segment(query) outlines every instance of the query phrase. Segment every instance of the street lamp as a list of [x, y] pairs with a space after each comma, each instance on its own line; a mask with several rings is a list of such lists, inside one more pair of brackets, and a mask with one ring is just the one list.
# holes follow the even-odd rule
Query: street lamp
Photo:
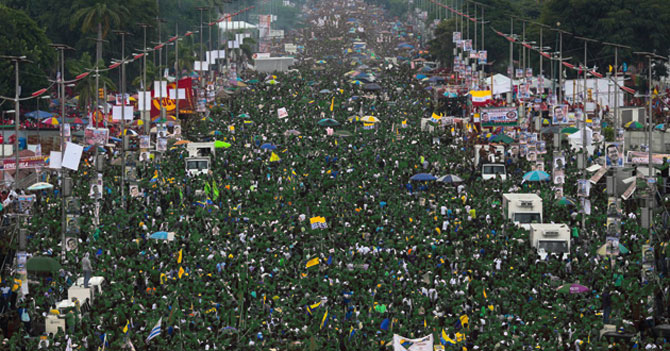
[[[62, 166], [59, 173], [61, 180], [61, 249], [61, 257], [64, 262], [66, 250], [65, 246], [66, 242], [65, 238], [66, 224], [66, 211], [65, 207], [66, 202], [65, 197], [67, 171]], [[61, 121], [65, 121], [65, 90], [64, 77], [65, 65], [64, 50], [74, 50], [73, 48], [63, 44], [51, 44], [51, 46], [60, 52], [60, 69], [61, 75], [58, 81], [61, 110]], [[63, 123], [60, 123], [60, 143], [61, 157], [63, 157], [65, 150], [65, 145]]]

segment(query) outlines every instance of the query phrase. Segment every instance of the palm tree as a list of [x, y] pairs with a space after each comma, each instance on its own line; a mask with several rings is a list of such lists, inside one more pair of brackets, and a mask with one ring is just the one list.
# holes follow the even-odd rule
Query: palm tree
[[[96, 90], [94, 71], [93, 73], [77, 84], [75, 90], [79, 94], [78, 106], [87, 106], [90, 101], [94, 100], [97, 93]], [[68, 60], [66, 63], [67, 70], [74, 76], [87, 72], [93, 65], [92, 60], [89, 53], [84, 52], [78, 60]], [[99, 86], [101, 87], [105, 85], [112, 90], [116, 89], [112, 80], [104, 73], [100, 73], [99, 82]]]
[[97, 31], [96, 50], [96, 62], [102, 61], [102, 41], [107, 35], [112, 25], [118, 26], [121, 22], [121, 17], [129, 14], [127, 8], [114, 1], [106, 0], [78, 0], [72, 7], [73, 15], [70, 22], [72, 29], [81, 22], [81, 31], [84, 33], [91, 32], [95, 29]]

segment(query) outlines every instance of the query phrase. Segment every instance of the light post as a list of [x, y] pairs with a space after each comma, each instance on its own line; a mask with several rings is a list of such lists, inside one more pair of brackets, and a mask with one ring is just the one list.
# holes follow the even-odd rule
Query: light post
[[203, 73], [202, 73], [204, 69], [203, 65], [205, 65], [205, 59], [203, 53], [203, 34], [204, 36], [203, 27], [203, 12], [208, 9], [208, 7], [202, 6], [196, 8], [200, 13], [200, 28], [199, 32], [200, 42], [200, 65], [201, 71], [199, 77], [201, 81], [201, 93], [204, 93], [204, 84]]
[[15, 162], [15, 172], [14, 181], [12, 187], [16, 191], [18, 188], [18, 182], [20, 166], [19, 159], [19, 133], [20, 111], [20, 101], [19, 97], [21, 88], [19, 82], [19, 63], [24, 62], [33, 63], [24, 56], [7, 56], [1, 55], [0, 58], [11, 60], [15, 66], [15, 98], [13, 99], [15, 104], [14, 112], [15, 116], [15, 138], [14, 142]]
[[[148, 89], [146, 80], [147, 62], [147, 28], [152, 26], [145, 23], [138, 23], [139, 26], [143, 28], [143, 51], [142, 49], [143, 56], [142, 71], [142, 75], [143, 95]], [[150, 134], [150, 114], [147, 110], [146, 105], [147, 104], [146, 93], [143, 99], [143, 104], [141, 114], [144, 127], [145, 134], [148, 135]]]
[[126, 202], [125, 197], [125, 189], [126, 167], [126, 150], [127, 136], [125, 120], [126, 92], [126, 72], [125, 68], [127, 61], [125, 57], [125, 39], [126, 35], [131, 35], [131, 33], [124, 31], [118, 31], [112, 31], [121, 36], [122, 41], [121, 56], [121, 92], [122, 108], [121, 112], [122, 134], [121, 132], [122, 140], [122, 164], [121, 187], [121, 197], [122, 205], [125, 209]]
[[[66, 255], [65, 240], [66, 224], [66, 208], [65, 191], [67, 187], [66, 184], [66, 170], [62, 167], [60, 168], [61, 188], [61, 242], [61, 257], [64, 262]], [[64, 73], [64, 51], [67, 50], [75, 50], [74, 49], [64, 44], [51, 44], [51, 46], [60, 52], [60, 69], [61, 75], [59, 80], [58, 78], [59, 88], [59, 93], [61, 109], [61, 122], [65, 122], [65, 96]], [[60, 123], [60, 143], [61, 157], [63, 157], [65, 150], [65, 145], [63, 123]]]

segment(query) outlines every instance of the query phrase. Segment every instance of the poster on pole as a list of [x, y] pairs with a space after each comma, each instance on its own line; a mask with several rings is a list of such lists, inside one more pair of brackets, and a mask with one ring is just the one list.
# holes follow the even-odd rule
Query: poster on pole
[[462, 33], [460, 32], [453, 32], [452, 35], [452, 42], [455, 43], [459, 43], [462, 39]]
[[[623, 154], [623, 147], [622, 143], [616, 142], [609, 142], [606, 146], [605, 154], [606, 158], [606, 165], [609, 167], [623, 167], [623, 163], [624, 159]], [[648, 160], [648, 157], [645, 158]]]
[[89, 128], [91, 127], [85, 129], [85, 140], [87, 145], [106, 145], [108, 141], [109, 135], [109, 129], [105, 128]]
[[552, 107], [552, 124], [554, 125], [558, 125], [569, 124], [570, 120], [568, 116], [568, 105], [561, 104], [563, 105], [556, 105]]
[[126, 105], [124, 109], [124, 106], [113, 106], [112, 109], [112, 116], [114, 121], [119, 121], [123, 118], [126, 121], [132, 121], [133, 119], [133, 106], [128, 106]]
[[481, 122], [482, 126], [486, 127], [495, 126], [512, 126], [518, 124], [518, 110], [514, 107], [499, 107], [495, 108], [486, 108], [482, 109], [481, 116]]
[[138, 111], [150, 111], [151, 109], [151, 99], [152, 101], [151, 92], [149, 91], [141, 91], [139, 92], [138, 93], [138, 98], [137, 103]]
[[478, 60], [478, 64], [483, 65], [487, 64], [487, 50], [481, 50], [479, 51]]
[[62, 167], [77, 171], [79, 166], [80, 161], [83, 151], [83, 146], [69, 142], [68, 142], [66, 146], [64, 156], [63, 154]]
[[154, 97], [167, 97], [167, 86], [168, 82], [166, 81], [154, 81], [154, 94], [153, 92]]

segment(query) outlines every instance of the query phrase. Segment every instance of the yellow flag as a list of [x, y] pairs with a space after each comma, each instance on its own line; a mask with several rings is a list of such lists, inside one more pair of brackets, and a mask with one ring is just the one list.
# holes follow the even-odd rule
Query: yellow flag
[[183, 273], [184, 275], [185, 269], [184, 271], [183, 267], [180, 266], [178, 273], [179, 280], [180, 278], [181, 280]]
[[278, 155], [273, 152], [272, 153], [270, 158], [270, 162], [278, 162], [280, 159]]
[[609, 67], [609, 69], [610, 74], [613, 70], [613, 67], [614, 66], [610, 65], [609, 65], [608, 69]]
[[319, 264], [320, 262], [319, 258], [317, 257], [310, 260], [306, 263], [306, 268], [310, 268], [311, 267]]
[[123, 328], [122, 330], [124, 334], [127, 334], [129, 330], [129, 321], [127, 320], [126, 324]]
[[332, 112], [334, 108], [334, 98], [333, 96], [330, 107], [330, 111]]
[[483, 295], [485, 299], [487, 299], [487, 295], [485, 290], [483, 287]]
[[178, 254], [177, 263], [180, 264], [182, 263], [183, 253], [183, 249], [180, 249], [179, 253]]

